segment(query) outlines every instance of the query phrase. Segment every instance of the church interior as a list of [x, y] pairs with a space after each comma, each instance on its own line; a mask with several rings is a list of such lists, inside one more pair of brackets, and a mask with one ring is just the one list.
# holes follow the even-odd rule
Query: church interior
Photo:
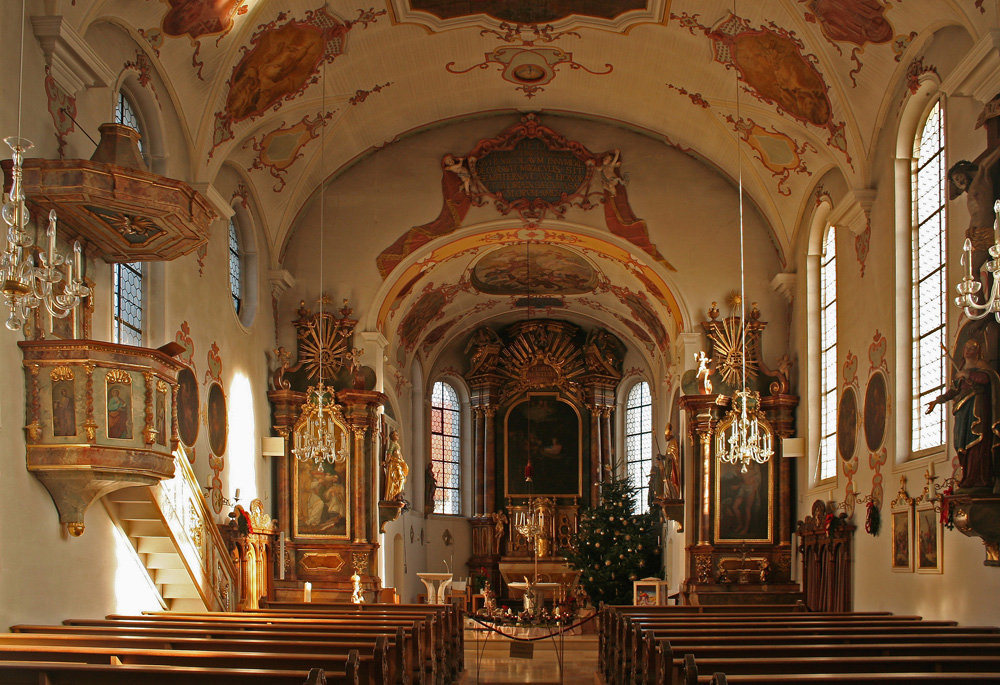
[[[890, 612], [974, 626], [1000, 625], [1000, 417], [1000, 4], [1000, 0], [388, 0], [371, 4], [337, 0], [3, 0], [0, 4], [0, 154], [4, 193], [0, 370], [0, 627], [145, 612], [239, 612], [287, 602], [446, 603], [460, 597], [464, 609], [574, 597], [582, 608], [613, 580], [628, 591], [625, 601], [694, 606], [799, 605], [814, 611]], [[651, 546], [582, 554], [606, 531], [592, 524], [614, 482], [634, 487], [634, 514], [655, 521]], [[605, 528], [614, 546], [629, 532], [623, 517]]]

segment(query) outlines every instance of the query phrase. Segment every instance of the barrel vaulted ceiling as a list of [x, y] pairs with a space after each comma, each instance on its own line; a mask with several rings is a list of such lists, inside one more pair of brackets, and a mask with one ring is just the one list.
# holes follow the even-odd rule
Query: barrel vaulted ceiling
[[899, 85], [934, 67], [915, 58], [939, 30], [955, 27], [967, 35], [970, 47], [987, 29], [982, 0], [363, 0], [80, 0], [45, 3], [50, 12], [62, 14], [81, 36], [105, 22], [126, 28], [137, 44], [136, 71], [155, 71], [167, 92], [155, 94], [177, 110], [190, 162], [188, 181], [212, 184], [225, 164], [243, 169], [261, 211], [273, 267], [277, 267], [298, 218], [324, 178], [335, 178], [362, 157], [414, 132], [496, 111], [549, 112], [604, 120], [653, 137], [734, 178], [741, 154], [744, 188], [771, 229], [779, 261], [784, 264], [815, 201], [816, 180], [837, 169], [848, 188], [869, 188], [874, 144], [901, 97]]

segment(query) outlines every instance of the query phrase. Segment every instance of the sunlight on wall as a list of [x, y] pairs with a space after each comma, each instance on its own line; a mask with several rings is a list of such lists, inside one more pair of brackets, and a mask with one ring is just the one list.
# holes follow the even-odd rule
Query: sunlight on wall
[[249, 379], [241, 372], [236, 372], [229, 390], [228, 405], [228, 424], [229, 428], [227, 461], [229, 468], [229, 477], [226, 489], [230, 496], [240, 488], [240, 504], [249, 509], [250, 502], [257, 497], [257, 480], [256, 467], [257, 451], [256, 446], [257, 436], [255, 423], [253, 393]]
[[146, 611], [163, 609], [151, 580], [126, 536], [119, 528], [113, 527], [115, 539], [115, 556], [117, 564], [115, 572], [115, 584], [116, 614], [136, 614]]

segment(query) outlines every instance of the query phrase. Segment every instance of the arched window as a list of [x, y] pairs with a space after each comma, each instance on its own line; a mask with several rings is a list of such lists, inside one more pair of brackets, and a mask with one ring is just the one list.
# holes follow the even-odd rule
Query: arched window
[[460, 488], [461, 484], [460, 443], [460, 405], [456, 391], [447, 383], [439, 381], [433, 387], [431, 406], [431, 458], [437, 487], [434, 497], [434, 513], [451, 514], [461, 514]]
[[926, 404], [943, 392], [946, 379], [945, 359], [942, 353], [946, 343], [946, 322], [945, 225], [945, 140], [943, 111], [940, 99], [931, 109], [918, 130], [914, 145], [914, 171], [912, 179], [912, 323], [912, 370], [913, 386], [911, 448], [912, 454], [940, 448], [945, 442], [946, 419], [943, 405], [939, 405], [929, 414], [925, 414]]
[[229, 273], [230, 289], [234, 308], [237, 314], [240, 315], [243, 302], [243, 285], [242, 252], [240, 240], [235, 220], [232, 216], [229, 221]]
[[[113, 267], [113, 319], [112, 342], [137, 346], [143, 345], [143, 310], [146, 299], [144, 271], [141, 261], [131, 263], [116, 263]], [[140, 135], [140, 152], [142, 130], [135, 108], [131, 100], [124, 91], [120, 90], [115, 112], [116, 123], [126, 125], [138, 131]]]
[[818, 480], [836, 477], [836, 450], [838, 370], [837, 351], [837, 279], [836, 256], [836, 232], [834, 226], [829, 226], [820, 260], [820, 442], [818, 469]]
[[647, 498], [650, 468], [652, 464], [652, 408], [651, 397], [648, 383], [643, 381], [634, 385], [627, 396], [625, 418], [625, 442], [626, 468], [630, 481], [638, 490], [637, 504], [640, 514], [648, 509]]
[[123, 90], [119, 90], [119, 94], [115, 112], [115, 119], [116, 123], [124, 125], [134, 129], [139, 133], [139, 138], [138, 145], [140, 152], [143, 152], [143, 143], [142, 139], [143, 129], [138, 115], [138, 111], [129, 95]]
[[143, 315], [144, 293], [143, 265], [140, 261], [133, 263], [116, 263], [113, 267], [113, 322], [112, 341], [121, 344], [139, 346], [143, 345]]

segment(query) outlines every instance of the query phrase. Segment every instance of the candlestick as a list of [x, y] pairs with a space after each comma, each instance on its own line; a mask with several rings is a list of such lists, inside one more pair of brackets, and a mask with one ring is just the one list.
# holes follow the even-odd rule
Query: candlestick
[[279, 535], [279, 547], [280, 551], [279, 568], [279, 580], [285, 580], [285, 556], [286, 552], [285, 547], [286, 542], [284, 531], [281, 531]]

